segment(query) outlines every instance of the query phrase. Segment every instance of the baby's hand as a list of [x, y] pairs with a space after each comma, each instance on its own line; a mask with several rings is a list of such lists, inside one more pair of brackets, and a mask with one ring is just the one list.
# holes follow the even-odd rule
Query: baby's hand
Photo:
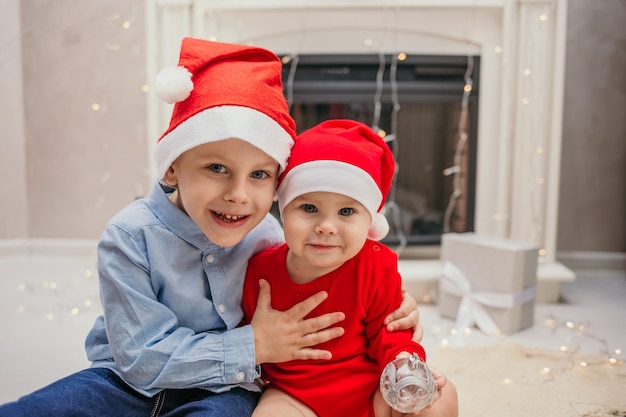
[[434, 378], [435, 382], [437, 386], [437, 392], [433, 399], [433, 400], [427, 408], [430, 408], [435, 401], [441, 396], [442, 389], [443, 389], [447, 382], [447, 379], [445, 375], [438, 370], [434, 368], [429, 366], [429, 368]]
[[[404, 414], [404, 416], [412, 416], [410, 417], [418, 416], [425, 410], [430, 409], [436, 401], [440, 398], [443, 387], [447, 384], [447, 379], [444, 374], [434, 368], [429, 366], [429, 368], [432, 374], [434, 379], [437, 386], [437, 392], [433, 396], [432, 401], [423, 409], [419, 413], [413, 414]], [[392, 415], [392, 417], [397, 417], [396, 415]], [[398, 416], [402, 416], [401, 412]]]

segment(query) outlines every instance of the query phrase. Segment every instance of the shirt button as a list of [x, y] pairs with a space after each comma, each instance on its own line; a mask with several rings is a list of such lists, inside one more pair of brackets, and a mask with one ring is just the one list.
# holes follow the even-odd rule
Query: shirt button
[[220, 313], [224, 313], [226, 309], [224, 305], [223, 304], [219, 304], [217, 308]]
[[239, 372], [236, 374], [236, 378], [238, 381], [242, 381], [245, 377], [245, 376], [244, 372]]
[[213, 264], [215, 261], [215, 257], [212, 255], [207, 255], [206, 260], [209, 264]]

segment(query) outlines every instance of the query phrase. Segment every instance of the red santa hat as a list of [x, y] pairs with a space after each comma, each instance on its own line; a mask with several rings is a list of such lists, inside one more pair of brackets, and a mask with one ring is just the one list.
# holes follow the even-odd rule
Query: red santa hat
[[199, 145], [231, 138], [241, 139], [257, 147], [275, 159], [284, 170], [295, 136], [295, 124], [289, 113], [283, 93], [281, 61], [273, 52], [258, 47], [223, 43], [185, 37], [182, 42], [178, 67], [163, 69], [156, 77], [155, 86], [157, 95], [168, 103], [175, 103], [169, 126], [156, 145], [155, 160], [158, 179], [162, 182], [166, 172], [174, 161], [184, 152]]
[[389, 147], [382, 138], [368, 126], [352, 120], [328, 120], [304, 132], [298, 136], [291, 154], [287, 168], [280, 178], [277, 192], [279, 209], [281, 214], [286, 206], [298, 196], [311, 192], [331, 192], [345, 195], [361, 203], [370, 213], [372, 220], [368, 235], [371, 239], [380, 240], [389, 232], [389, 225], [381, 211], [390, 190], [395, 169], [395, 160]]

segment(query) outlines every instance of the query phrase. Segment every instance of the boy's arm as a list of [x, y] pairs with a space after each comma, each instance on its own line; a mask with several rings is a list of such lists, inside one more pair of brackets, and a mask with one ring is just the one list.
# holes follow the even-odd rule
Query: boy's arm
[[123, 378], [136, 388], [149, 393], [166, 388], [189, 388], [196, 387], [207, 388], [218, 392], [243, 383], [252, 383], [259, 375], [254, 359], [254, 337], [250, 326], [221, 331], [201, 332], [180, 325], [179, 319], [169, 307], [158, 300], [150, 275], [150, 265], [140, 244], [124, 231], [115, 227], [108, 227], [104, 232], [98, 248], [100, 285], [107, 337], [114, 360]]
[[413, 340], [419, 343], [423, 337], [423, 328], [419, 320], [419, 312], [416, 301], [403, 285], [402, 290], [402, 302], [400, 306], [387, 316], [384, 322], [386, 329], [390, 332], [398, 330], [405, 330], [409, 329], [413, 330]]

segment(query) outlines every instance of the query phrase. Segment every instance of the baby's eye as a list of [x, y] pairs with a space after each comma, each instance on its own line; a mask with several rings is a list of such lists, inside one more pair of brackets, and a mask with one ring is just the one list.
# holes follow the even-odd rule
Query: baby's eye
[[216, 173], [222, 173], [226, 172], [226, 167], [220, 164], [210, 164], [209, 166], [208, 164], [208, 169]]
[[251, 173], [251, 177], [255, 179], [264, 179], [269, 177], [269, 175], [268, 173], [264, 171], [258, 170], [259, 171], [254, 171]]
[[342, 216], [349, 216], [354, 213], [354, 209], [352, 208], [342, 208], [339, 210], [339, 214]]
[[302, 208], [305, 212], [312, 213], [317, 212], [317, 209], [315, 205], [309, 204], [304, 204], [303, 203]]

